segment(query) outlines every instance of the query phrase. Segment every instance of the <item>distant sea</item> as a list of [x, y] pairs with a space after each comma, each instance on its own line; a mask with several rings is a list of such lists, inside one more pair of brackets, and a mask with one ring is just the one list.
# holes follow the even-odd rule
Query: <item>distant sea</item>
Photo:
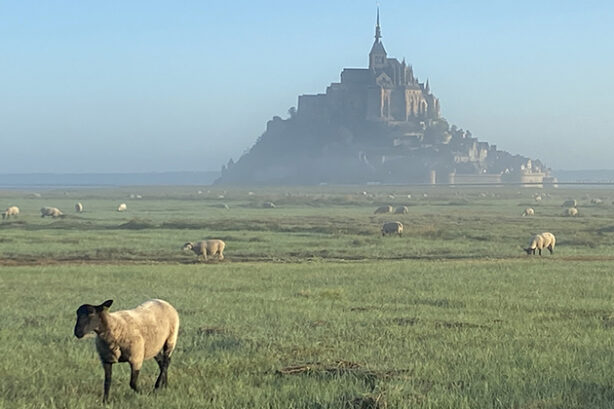
[[551, 173], [562, 183], [614, 183], [614, 170], [556, 170]]
[[141, 173], [60, 173], [0, 174], [0, 188], [8, 189], [19, 188], [43, 188], [96, 187], [141, 186], [166, 185], [177, 186], [187, 185], [194, 186], [210, 185], [220, 176], [220, 172], [214, 171], [186, 172], [163, 172]]
[[[25, 189], [32, 188], [40, 189], [49, 188], [105, 187], [122, 186], [153, 186], [157, 185], [180, 186], [197, 186], [210, 185], [220, 176], [220, 172], [214, 171], [202, 171], [198, 172], [162, 172], [140, 173], [58, 173], [0, 174], [0, 188], [7, 189], [21, 188]], [[559, 170], [551, 172], [562, 183], [614, 183], [614, 170]]]

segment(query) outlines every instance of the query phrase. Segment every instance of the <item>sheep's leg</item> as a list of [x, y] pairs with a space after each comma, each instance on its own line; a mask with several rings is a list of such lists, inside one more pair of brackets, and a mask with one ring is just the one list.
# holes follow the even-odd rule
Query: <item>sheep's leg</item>
[[168, 367], [170, 364], [171, 357], [168, 354], [168, 349], [165, 344], [164, 352], [157, 355], [155, 358], [159, 366], [160, 372], [155, 384], [155, 388], [157, 389], [161, 387], [164, 387], [168, 385], [167, 376]]
[[538, 250], [540, 257], [542, 254], [542, 250], [540, 247]]
[[553, 249], [551, 244], [548, 248], [548, 249], [550, 252], [550, 254], [553, 254]]
[[160, 372], [155, 384], [155, 388], [157, 389], [162, 387], [166, 387], [168, 385], [167, 376], [168, 367], [170, 364], [170, 357], [166, 356], [161, 356], [159, 360], [157, 359], [160, 370]]
[[105, 375], [104, 384], [104, 388], [103, 403], [107, 403], [108, 401], [108, 397], [111, 383], [112, 375], [112, 364], [110, 363], [103, 363], [103, 367]]
[[220, 261], [224, 259], [223, 253], [224, 252], [220, 251], [218, 253], [218, 258]]
[[139, 392], [138, 385], [137, 385], [139, 373], [140, 373], [140, 368], [137, 369], [137, 365], [130, 363], [131, 369], [130, 386], [135, 392]]

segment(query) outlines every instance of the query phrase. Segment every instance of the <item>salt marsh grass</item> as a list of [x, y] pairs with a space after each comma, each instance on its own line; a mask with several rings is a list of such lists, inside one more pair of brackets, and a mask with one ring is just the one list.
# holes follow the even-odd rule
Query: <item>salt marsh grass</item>
[[[77, 341], [72, 334], [77, 306], [114, 298], [114, 309], [132, 308], [148, 298], [161, 297], [176, 306], [182, 321], [178, 345], [169, 372], [169, 389], [153, 393], [157, 365], [147, 361], [141, 373], [142, 394], [134, 394], [128, 385], [129, 366], [116, 364], [109, 407], [166, 408], [614, 408], [614, 304], [614, 209], [611, 191], [557, 191], [538, 204], [532, 203], [532, 190], [506, 189], [477, 190], [374, 188], [365, 196], [358, 189], [325, 187], [297, 189], [235, 190], [184, 188], [140, 188], [141, 201], [126, 198], [134, 189], [101, 189], [42, 192], [41, 199], [24, 192], [0, 192], [0, 206], [17, 203], [23, 212], [19, 219], [0, 223], [0, 291], [2, 295], [0, 335], [0, 408], [100, 408], [103, 374], [91, 339]], [[184, 241], [218, 237], [226, 241], [225, 262], [197, 263], [193, 254], [180, 251]], [[557, 234], [556, 254], [528, 257], [521, 251], [532, 234], [546, 230]], [[580, 200], [581, 218], [561, 218], [561, 202], [572, 195]], [[405, 226], [403, 237], [380, 237], [381, 222], [399, 219]], [[63, 220], [40, 219], [38, 209], [44, 205], [58, 206], [69, 215]], [[373, 215], [374, 208], [384, 204], [409, 206], [408, 215]], [[537, 210], [533, 218], [519, 216], [528, 203]], [[590, 206], [589, 197], [604, 197], [605, 206]], [[119, 200], [129, 203], [126, 214], [114, 211]], [[85, 214], [72, 213], [75, 201], [84, 202]], [[262, 209], [261, 202], [275, 201], [276, 209]]]

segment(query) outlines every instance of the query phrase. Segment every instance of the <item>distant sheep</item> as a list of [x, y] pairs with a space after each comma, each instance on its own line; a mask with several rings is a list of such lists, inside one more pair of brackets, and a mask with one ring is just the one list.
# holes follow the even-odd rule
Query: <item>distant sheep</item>
[[78, 213], [82, 213], [84, 210], [84, 208], [81, 202], [79, 202], [75, 204], [75, 211]]
[[524, 249], [528, 255], [535, 254], [535, 250], [537, 249], [541, 257], [541, 250], [547, 248], [552, 255], [555, 246], [556, 240], [554, 234], [546, 232], [536, 235], [530, 240], [528, 248]]
[[538, 195], [534, 197], [534, 200], [537, 201], [537, 202], [542, 201], [542, 196], [540, 195]]
[[535, 213], [533, 208], [527, 208], [523, 211], [522, 216], [534, 216]]
[[62, 211], [57, 208], [53, 207], [44, 207], [40, 209], [41, 215], [42, 218], [47, 217], [51, 217], [55, 218], [60, 217], [64, 217], [64, 215]]
[[598, 198], [593, 198], [591, 201], [592, 204], [598, 205], [603, 204], [603, 200]]
[[2, 219], [9, 219], [12, 215], [12, 217], [16, 217], [19, 215], [20, 211], [18, 207], [16, 206], [10, 206], [3, 212], [2, 213]]
[[568, 207], [566, 208], [573, 207], [577, 207], [577, 201], [575, 200], [566, 200], [562, 205], [562, 207]]
[[137, 380], [144, 360], [154, 358], [158, 364], [160, 372], [155, 384], [155, 389], [167, 386], [167, 373], [173, 351], [176, 345], [179, 328], [179, 316], [174, 307], [164, 300], [154, 299], [145, 302], [133, 309], [114, 312], [108, 311], [113, 301], [109, 299], [100, 305], [82, 304], [77, 311], [77, 319], [73, 334], [81, 340], [87, 333], [96, 332], [96, 348], [105, 373], [103, 403], [107, 403], [112, 377], [112, 364], [119, 362], [129, 362], [131, 368], [130, 387], [138, 392]]
[[408, 207], [406, 206], [400, 206], [395, 209], [395, 214], [407, 214], [408, 212]]
[[387, 235], [388, 234], [397, 234], [401, 236], [403, 232], [403, 226], [401, 222], [396, 221], [394, 222], [388, 222], [383, 224], [381, 229], [382, 235], [383, 236]]
[[375, 211], [374, 214], [381, 214], [390, 213], [393, 211], [393, 207], [389, 205], [385, 206], [378, 207]]
[[121, 203], [118, 207], [117, 210], [118, 212], [122, 212], [127, 211], [127, 205], [125, 203]]
[[264, 202], [262, 206], [264, 208], [276, 208], [276, 205], [272, 202]]
[[578, 216], [579, 212], [577, 208], [573, 207], [571, 207], [567, 209], [563, 212], [564, 217], [565, 216], [574, 217]]
[[206, 240], [195, 243], [189, 242], [185, 243], [183, 247], [184, 251], [188, 250], [192, 250], [198, 257], [202, 256], [205, 261], [207, 260], [207, 256], [211, 256], [217, 254], [220, 261], [224, 259], [223, 252], [225, 248], [225, 242], [221, 240], [217, 239], [212, 239], [210, 240]]

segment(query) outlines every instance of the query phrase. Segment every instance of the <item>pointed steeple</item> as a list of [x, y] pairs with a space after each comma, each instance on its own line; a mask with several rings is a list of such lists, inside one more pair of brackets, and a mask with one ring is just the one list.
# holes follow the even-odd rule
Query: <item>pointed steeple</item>
[[429, 95], [430, 93], [430, 91], [429, 80], [427, 79], [425, 87], [426, 94]]
[[376, 42], [380, 42], [381, 37], [381, 31], [379, 17], [379, 5], [377, 8], [377, 14], [376, 27], [375, 36]]
[[381, 31], [379, 17], [379, 5], [377, 9], [377, 14], [375, 36], [375, 40], [369, 54], [369, 68], [373, 70], [374, 69], [379, 69], [383, 68], [386, 64], [386, 59], [387, 55], [385, 50], [381, 41]]

